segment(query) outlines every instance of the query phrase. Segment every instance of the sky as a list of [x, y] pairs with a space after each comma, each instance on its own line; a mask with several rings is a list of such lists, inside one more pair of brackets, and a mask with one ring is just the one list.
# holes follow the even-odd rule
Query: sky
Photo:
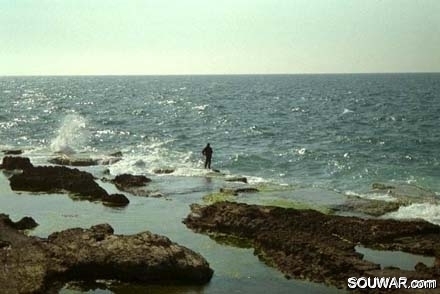
[[272, 74], [339, 73], [414, 72], [440, 72], [440, 0], [222, 0], [218, 1], [198, 0], [0, 0], [0, 75], [119, 75], [228, 74]]

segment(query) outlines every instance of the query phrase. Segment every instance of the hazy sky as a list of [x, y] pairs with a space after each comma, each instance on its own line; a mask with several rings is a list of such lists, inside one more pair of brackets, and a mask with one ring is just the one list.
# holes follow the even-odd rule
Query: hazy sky
[[440, 0], [193, 0], [0, 0], [0, 75], [105, 74], [229, 74], [252, 73], [428, 72], [440, 72]]

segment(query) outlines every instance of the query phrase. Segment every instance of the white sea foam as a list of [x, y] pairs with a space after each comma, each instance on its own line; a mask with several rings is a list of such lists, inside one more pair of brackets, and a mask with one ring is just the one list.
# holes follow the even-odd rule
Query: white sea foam
[[73, 154], [78, 150], [84, 147], [88, 137], [88, 132], [86, 128], [86, 119], [80, 115], [74, 114], [68, 114], [64, 119], [60, 127], [57, 132], [57, 136], [52, 140], [50, 147], [53, 152], [59, 152], [65, 154]]
[[354, 111], [346, 108], [344, 109], [342, 114], [353, 113]]
[[246, 176], [247, 179], [249, 184], [258, 184], [270, 182], [270, 181], [261, 177], [251, 176]]
[[178, 176], [204, 176], [215, 175], [217, 174], [208, 169], [201, 168], [187, 167], [178, 167], [173, 173], [173, 175]]
[[300, 149], [295, 149], [296, 153], [300, 155], [304, 155], [306, 152], [306, 148], [298, 148]]
[[200, 105], [192, 107], [192, 109], [198, 110], [200, 111], [204, 111], [207, 106], [209, 105], [207, 104], [203, 105]]
[[380, 200], [382, 201], [393, 202], [398, 200], [394, 197], [388, 194], [384, 193], [359, 193], [352, 191], [347, 191], [346, 190], [345, 195], [350, 196], [354, 196], [366, 199], [373, 200]]
[[[168, 176], [206, 177], [205, 176], [215, 177], [232, 176], [240, 176], [238, 175], [231, 175], [228, 170], [221, 170], [220, 173], [203, 168], [203, 161], [194, 156], [192, 151], [183, 152], [175, 150], [169, 146], [173, 141], [172, 139], [168, 140], [163, 140], [153, 137], [144, 140], [141, 144], [137, 145], [134, 149], [128, 150], [122, 150], [124, 157], [119, 161], [109, 166], [110, 173], [114, 175], [125, 173], [136, 174], [153, 174], [156, 169], [172, 169], [173, 173], [167, 173]], [[269, 180], [260, 177], [244, 175], [247, 179], [249, 184], [256, 184], [269, 182]]]
[[201, 167], [202, 163], [194, 160], [192, 151], [185, 152], [174, 150], [168, 146], [173, 142], [173, 139], [163, 140], [154, 137], [149, 138], [144, 138], [144, 141], [133, 148], [128, 150], [123, 150], [124, 156], [122, 160], [110, 166], [110, 172], [113, 174], [128, 173], [139, 174], [154, 173], [154, 170], [164, 168], [174, 169], [173, 175], [186, 175], [191, 176], [199, 173], [194, 171]]
[[400, 207], [397, 211], [389, 213], [383, 216], [384, 218], [403, 219], [423, 219], [434, 224], [440, 225], [440, 205], [424, 202], [426, 203], [416, 203], [406, 206]]

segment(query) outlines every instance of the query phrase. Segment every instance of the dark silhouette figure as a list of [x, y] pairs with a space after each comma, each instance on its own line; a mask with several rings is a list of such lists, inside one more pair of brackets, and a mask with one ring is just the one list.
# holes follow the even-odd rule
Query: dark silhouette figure
[[205, 169], [207, 168], [211, 169], [211, 160], [213, 151], [209, 143], [208, 143], [206, 147], [202, 150], [202, 153], [205, 157]]

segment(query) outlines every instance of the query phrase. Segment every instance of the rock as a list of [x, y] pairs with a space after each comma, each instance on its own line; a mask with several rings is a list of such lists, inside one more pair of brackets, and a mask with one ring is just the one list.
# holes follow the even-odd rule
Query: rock
[[402, 183], [391, 185], [379, 183], [373, 183], [372, 186], [373, 192], [380, 192], [385, 193], [395, 198], [400, 202], [412, 203], [425, 202], [438, 203], [438, 198], [435, 192], [410, 184]]
[[337, 211], [358, 212], [373, 216], [380, 216], [390, 212], [397, 211], [403, 204], [398, 202], [384, 201], [378, 200], [368, 199], [357, 197], [351, 197], [342, 204], [333, 206], [331, 209]]
[[174, 172], [175, 170], [171, 168], [157, 168], [152, 171], [156, 174], [169, 174]]
[[[376, 276], [386, 276], [380, 266], [362, 259], [362, 255], [357, 253], [353, 247], [360, 244], [366, 247], [377, 248], [385, 250], [400, 250], [406, 252], [433, 256], [440, 252], [440, 227], [423, 221], [402, 221], [378, 219], [366, 219], [328, 215], [312, 210], [300, 210], [270, 206], [248, 205], [243, 203], [225, 202], [219, 202], [208, 206], [191, 205], [191, 214], [183, 221], [187, 226], [197, 232], [201, 232], [213, 235], [225, 235], [248, 240], [255, 249], [255, 253], [261, 259], [280, 270], [283, 274], [293, 278], [306, 279], [320, 283], [324, 283], [341, 288], [347, 288], [347, 277], [369, 276], [372, 272]], [[428, 269], [432, 278], [440, 278], [440, 266]], [[406, 276], [406, 271], [394, 270], [394, 276]], [[426, 272], [422, 275], [412, 270], [411, 275], [422, 277]]]
[[226, 178], [225, 181], [232, 182], [239, 182], [248, 183], [248, 182], [246, 177], [229, 177], [231, 178]]
[[105, 165], [109, 165], [117, 162], [121, 160], [121, 158], [119, 157], [111, 157], [98, 159], [86, 158], [81, 158], [71, 157], [64, 155], [47, 160], [51, 163], [59, 165], [74, 166], [86, 166]]
[[18, 221], [17, 222], [13, 222], [13, 221], [9, 219], [9, 216], [4, 214], [0, 214], [0, 221], [1, 221], [6, 225], [17, 230], [23, 230], [32, 229], [39, 225], [38, 224], [32, 217], [24, 217]]
[[101, 200], [105, 205], [112, 206], [125, 206], [130, 203], [129, 202], [128, 198], [125, 195], [121, 194], [110, 194], [112, 195], [104, 196], [101, 199]]
[[6, 241], [0, 240], [0, 249], [9, 247], [11, 244], [10, 242]]
[[423, 263], [422, 262], [418, 262], [415, 266], [415, 270], [419, 272], [424, 272], [428, 271], [429, 268]]
[[18, 229], [19, 230], [27, 230], [32, 229], [38, 226], [38, 223], [31, 217], [23, 217], [23, 218], [14, 224], [14, 228]]
[[381, 183], [373, 183], [372, 185], [372, 189], [375, 190], [384, 190], [395, 189], [395, 187], [390, 185], [388, 185]]
[[116, 196], [109, 196], [105, 190], [96, 183], [92, 174], [76, 169], [72, 169], [62, 166], [39, 166], [24, 169], [22, 173], [13, 175], [9, 178], [11, 189], [17, 191], [43, 192], [50, 193], [59, 193], [67, 191], [80, 198], [84, 198], [92, 201], [99, 200], [109, 204], [120, 206], [128, 204], [128, 200], [125, 196], [120, 194]]
[[2, 293], [57, 293], [67, 281], [94, 281], [98, 279], [115, 280], [122, 282], [139, 284], [158, 283], [170, 284], [174, 282], [199, 285], [207, 283], [211, 279], [213, 272], [206, 260], [199, 254], [187, 248], [172, 242], [167, 238], [147, 231], [133, 235], [126, 236], [113, 234], [113, 228], [107, 224], [96, 225], [88, 229], [76, 228], [54, 233], [45, 239], [24, 235], [7, 224], [10, 219], [6, 216], [0, 213], [0, 259], [2, 263], [0, 270], [0, 281]]
[[109, 156], [114, 157], [123, 157], [123, 155], [121, 151], [119, 151], [109, 154]]
[[32, 168], [33, 166], [30, 161], [29, 158], [24, 157], [12, 156], [6, 156], [5, 158], [4, 156], [1, 166], [1, 168], [7, 170], [12, 170], [19, 169], [23, 170], [28, 168]]
[[77, 195], [94, 199], [99, 199], [107, 195], [107, 192], [96, 183], [93, 176], [86, 172], [61, 166], [40, 166], [26, 169], [20, 174], [15, 174], [9, 179], [12, 190], [28, 191], [35, 192], [59, 192], [63, 190], [66, 190]]
[[51, 163], [59, 165], [76, 166], [92, 166], [97, 165], [99, 164], [97, 160], [89, 158], [73, 158], [65, 156], [59, 156], [61, 157], [57, 157], [47, 160]]
[[112, 182], [119, 188], [144, 186], [144, 185], [152, 180], [148, 178], [142, 175], [140, 175], [120, 174], [122, 175], [117, 175], [113, 181]]
[[164, 197], [164, 194], [163, 194], [159, 192], [153, 192], [148, 195], [150, 197], [156, 198], [160, 198]]
[[228, 194], [237, 195], [240, 193], [255, 193], [260, 191], [256, 188], [250, 187], [242, 187], [240, 188], [222, 188], [220, 189], [220, 193], [224, 193]]
[[23, 151], [21, 150], [2, 150], [2, 152], [6, 155], [19, 155], [23, 153]]
[[144, 186], [152, 180], [142, 175], [140, 175], [120, 174], [122, 175], [117, 175], [112, 181], [119, 190], [127, 192], [137, 196], [149, 196], [149, 192], [142, 188], [139, 188]]
[[97, 161], [99, 165], [110, 165], [120, 161], [123, 158], [119, 157], [108, 157], [110, 158], [106, 158], [98, 159]]

